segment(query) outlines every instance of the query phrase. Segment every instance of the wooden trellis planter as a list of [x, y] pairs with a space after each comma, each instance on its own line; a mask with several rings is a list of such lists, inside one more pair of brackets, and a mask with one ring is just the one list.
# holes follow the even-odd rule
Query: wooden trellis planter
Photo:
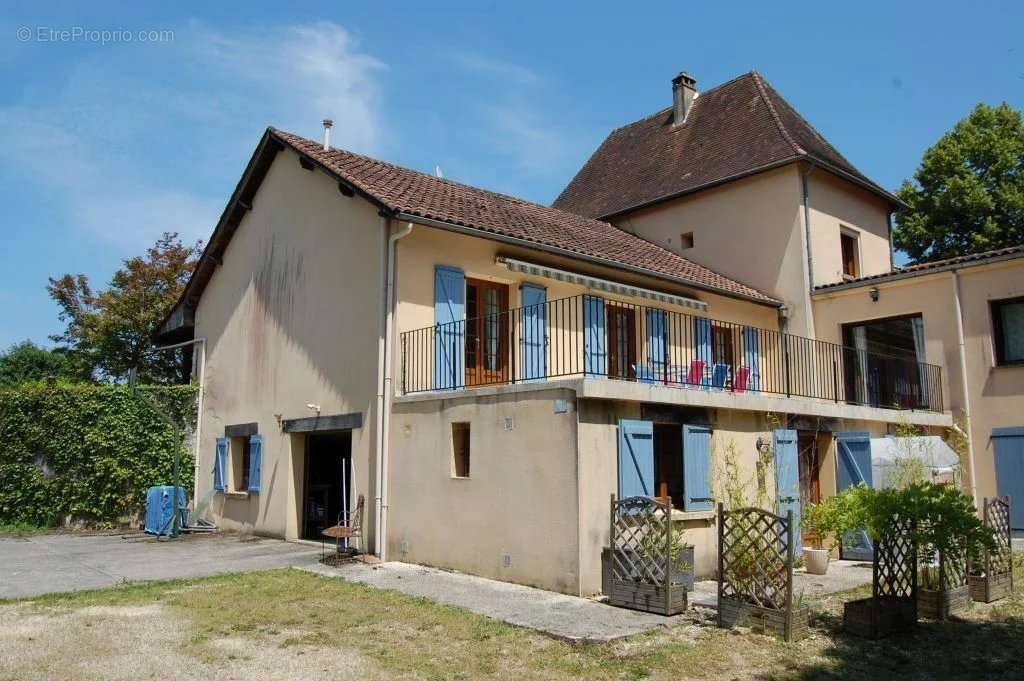
[[611, 504], [610, 546], [606, 554], [608, 558], [607, 593], [610, 604], [669, 616], [681, 613], [687, 609], [687, 583], [692, 584], [693, 563], [685, 564], [685, 551], [674, 562], [671, 557], [672, 541], [671, 499], [663, 503], [647, 497], [630, 497], [617, 501], [612, 494]]
[[873, 592], [871, 597], [844, 603], [844, 629], [850, 633], [870, 639], [882, 638], [894, 632], [914, 627], [917, 621], [917, 548], [913, 539], [912, 527], [908, 521], [894, 519], [885, 535], [876, 543], [873, 561]]
[[978, 564], [972, 564], [968, 579], [970, 598], [976, 601], [989, 603], [1010, 596], [1013, 590], [1012, 547], [1010, 521], [1011, 513], [1011, 501], [1009, 496], [1003, 497], [986, 498], [984, 502], [984, 523], [994, 530], [998, 549], [993, 552], [985, 549]]
[[925, 618], [943, 620], [969, 607], [970, 598], [967, 575], [967, 553], [966, 546], [960, 546], [953, 550], [938, 552], [938, 567], [939, 589], [929, 589], [919, 584], [917, 601], [918, 605], [918, 615]]
[[809, 609], [793, 605], [794, 522], [791, 510], [783, 517], [762, 509], [749, 508], [726, 511], [720, 503], [718, 507], [719, 558], [718, 625], [727, 629], [737, 625], [752, 626], [783, 636], [787, 641], [799, 640], [808, 634]]

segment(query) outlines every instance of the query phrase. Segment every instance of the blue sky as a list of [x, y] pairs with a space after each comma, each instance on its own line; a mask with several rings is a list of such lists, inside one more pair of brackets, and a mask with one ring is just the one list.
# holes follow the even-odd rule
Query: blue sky
[[[105, 284], [122, 258], [139, 253], [166, 229], [194, 240], [207, 237], [266, 125], [319, 138], [321, 118], [333, 117], [335, 144], [425, 171], [441, 166], [446, 177], [548, 204], [611, 129], [665, 107], [670, 103], [670, 78], [681, 69], [694, 74], [702, 90], [755, 68], [860, 169], [891, 189], [913, 173], [923, 151], [979, 101], [1024, 106], [1024, 3], [867, 3], [738, 4], [664, 3], [665, 14], [640, 13], [651, 7], [626, 4], [489, 3], [313, 2], [297, 3], [12, 3], [0, 18], [0, 178], [4, 247], [0, 256], [0, 349], [25, 338], [41, 342], [62, 327], [45, 290], [47, 277], [69, 272], [89, 274], [95, 286]], [[154, 41], [139, 42], [137, 31], [169, 31]], [[91, 33], [85, 31], [130, 31], [133, 41]], [[69, 41], [56, 31], [84, 31]]]

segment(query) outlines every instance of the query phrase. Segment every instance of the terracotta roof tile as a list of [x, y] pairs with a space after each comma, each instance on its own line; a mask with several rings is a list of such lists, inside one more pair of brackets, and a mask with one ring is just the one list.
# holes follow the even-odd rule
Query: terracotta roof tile
[[648, 204], [785, 163], [806, 160], [817, 162], [897, 204], [896, 198], [862, 174], [832, 146], [756, 72], [751, 72], [697, 95], [684, 124], [674, 127], [672, 107], [612, 131], [555, 201], [555, 207], [595, 218], [607, 218]]
[[1019, 245], [930, 262], [894, 268], [891, 272], [866, 276], [835, 283], [816, 286], [815, 291], [824, 291], [846, 287], [850, 287], [920, 274], [926, 274], [938, 270], [949, 269], [959, 265], [980, 265], [990, 261], [1024, 257], [1024, 245]]
[[315, 161], [391, 211], [435, 220], [480, 231], [514, 238], [584, 256], [604, 260], [691, 283], [700, 287], [770, 303], [779, 302], [748, 286], [712, 271], [660, 246], [620, 229], [612, 224], [444, 179], [339, 149], [324, 150], [321, 143], [271, 128], [275, 137]]

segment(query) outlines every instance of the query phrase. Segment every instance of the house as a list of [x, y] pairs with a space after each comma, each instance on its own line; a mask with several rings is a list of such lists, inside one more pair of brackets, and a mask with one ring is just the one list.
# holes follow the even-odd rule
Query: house
[[886, 436], [899, 421], [942, 435], [954, 422], [945, 336], [934, 335], [926, 312], [922, 345], [912, 324], [883, 336], [842, 326], [891, 314], [844, 315], [845, 305], [830, 302], [872, 277], [899, 279], [892, 269], [888, 219], [899, 201], [851, 166], [755, 72], [698, 95], [690, 77], [674, 79], [672, 107], [612, 133], [551, 208], [441, 179], [269, 128], [252, 156], [182, 297], [160, 328], [161, 342], [194, 341], [201, 400], [195, 478], [196, 506], [222, 526], [293, 539], [314, 539], [360, 496], [366, 499], [364, 548], [382, 555], [575, 594], [600, 591], [600, 550], [607, 543], [610, 495], [671, 496], [675, 517], [696, 547], [697, 573], [713, 572], [717, 548], [713, 506], [727, 456], [785, 512], [856, 481], [874, 438]]

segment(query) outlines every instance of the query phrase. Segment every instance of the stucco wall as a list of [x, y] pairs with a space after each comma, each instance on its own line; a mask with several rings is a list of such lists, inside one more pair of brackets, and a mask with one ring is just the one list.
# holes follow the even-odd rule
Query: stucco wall
[[[357, 492], [366, 494], [369, 509], [373, 504], [371, 459], [380, 310], [380, 292], [383, 226], [375, 208], [361, 198], [346, 198], [338, 192], [336, 183], [321, 173], [302, 170], [293, 151], [280, 152], [226, 251], [223, 262], [207, 285], [196, 312], [196, 336], [208, 338], [202, 436], [197, 464], [199, 504], [209, 503], [214, 520], [223, 527], [289, 537], [297, 536], [298, 499], [294, 487], [301, 489], [304, 437], [282, 433], [276, 420], [313, 416], [306, 403], [320, 404], [323, 415], [362, 412], [365, 426], [353, 432], [352, 443]], [[257, 421], [264, 439], [261, 494], [257, 495], [213, 494], [214, 439], [224, 434], [225, 425]], [[366, 531], [372, 536], [372, 513], [368, 513]]]
[[840, 235], [843, 228], [858, 236], [860, 277], [888, 272], [891, 268], [888, 229], [888, 204], [882, 199], [825, 171], [816, 169], [807, 176], [813, 275], [814, 286], [837, 282], [843, 280]]
[[[578, 593], [576, 416], [574, 394], [562, 389], [517, 394], [396, 403], [391, 421], [391, 441], [388, 531], [388, 558], [456, 569], [464, 572], [574, 594]], [[452, 477], [452, 422], [469, 422], [471, 443], [469, 479]], [[556, 413], [555, 400], [566, 400], [567, 411]]]
[[[583, 595], [600, 592], [600, 550], [609, 543], [609, 499], [618, 490], [618, 424], [620, 419], [641, 419], [641, 403], [599, 400], [580, 400], [579, 416], [580, 484], [580, 566]], [[721, 496], [724, 482], [724, 459], [731, 447], [740, 471], [738, 479], [748, 485], [749, 499], [753, 503], [757, 498], [757, 440], [759, 436], [767, 436], [772, 427], [764, 414], [731, 410], [708, 410], [707, 416], [713, 428], [711, 439], [713, 483], [716, 496]], [[695, 572], [700, 577], [711, 577], [717, 569], [717, 526], [713, 513], [703, 513], [679, 521], [685, 529], [685, 540], [695, 546]], [[774, 478], [769, 467], [764, 478], [769, 505], [774, 503]]]
[[[618, 225], [673, 250], [690, 259], [784, 301], [791, 310], [790, 332], [811, 336], [806, 312], [807, 296], [803, 219], [800, 208], [801, 187], [797, 166], [791, 165], [634, 212], [615, 220]], [[693, 232], [693, 248], [680, 248], [680, 234]]]
[[[990, 496], [996, 493], [994, 461], [990, 437], [993, 428], [1024, 425], [1024, 367], [996, 367], [993, 355], [991, 315], [989, 301], [1024, 295], [1024, 260], [1017, 260], [960, 269], [961, 300], [964, 316], [965, 348], [967, 359], [967, 381], [972, 414], [972, 429], [979, 496]], [[943, 272], [900, 280], [875, 284], [879, 290], [879, 301], [871, 302], [868, 285], [832, 293], [820, 293], [815, 296], [815, 315], [819, 337], [841, 343], [841, 324], [920, 312], [924, 323], [927, 362], [942, 366], [944, 406], [959, 420], [963, 407], [963, 392], [951, 272]], [[965, 484], [970, 485], [970, 477], [965, 475]]]

